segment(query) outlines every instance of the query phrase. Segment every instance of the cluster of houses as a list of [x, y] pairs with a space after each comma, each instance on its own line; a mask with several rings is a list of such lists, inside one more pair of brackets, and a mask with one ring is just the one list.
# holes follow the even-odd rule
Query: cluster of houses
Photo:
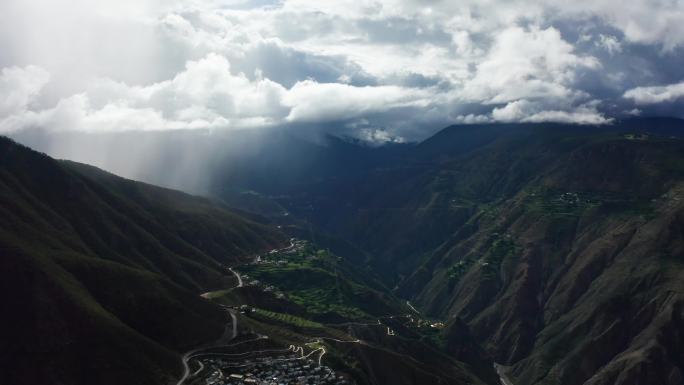
[[303, 250], [307, 246], [307, 241], [290, 238], [291, 246], [284, 249], [276, 249], [272, 250], [263, 256], [257, 256], [254, 261], [255, 264], [276, 264], [283, 265], [288, 263], [285, 256], [296, 254]]
[[265, 285], [260, 281], [256, 279], [252, 279], [247, 275], [243, 275], [242, 278], [246, 281], [245, 286], [252, 286], [261, 288], [265, 292], [269, 292], [274, 294], [277, 298], [282, 299], [286, 297], [284, 293], [272, 285]]
[[203, 364], [211, 369], [211, 374], [206, 380], [206, 385], [311, 385], [315, 384], [328, 385], [350, 385], [350, 381], [341, 376], [336, 375], [333, 370], [326, 366], [318, 366], [312, 361], [292, 354], [287, 356], [267, 356], [241, 361], [229, 361], [221, 359], [211, 358], [205, 359]]
[[265, 258], [261, 256], [257, 256], [252, 263], [257, 265], [262, 264], [268, 264], [285, 265], [288, 263], [287, 260], [280, 258], [282, 259], [273, 259]]
[[560, 195], [559, 200], [561, 203], [575, 205], [579, 203], [580, 202], [580, 198], [578, 194], [570, 192], [567, 192]]
[[[431, 322], [431, 321], [419, 318], [414, 318], [414, 315], [408, 314], [404, 316], [399, 316], [395, 318], [399, 318], [407, 320], [403, 322], [404, 326], [408, 327], [423, 328], [444, 329], [446, 325], [442, 322]], [[388, 331], [388, 335], [394, 335], [390, 334]]]
[[[291, 246], [285, 249], [275, 249], [264, 255], [256, 256], [252, 264], [261, 265], [267, 264], [274, 265], [288, 265], [287, 255], [295, 254], [301, 251], [307, 245], [307, 241], [299, 240], [295, 238], [291, 238]], [[243, 275], [242, 278], [246, 281], [246, 285], [260, 287], [266, 292], [272, 292], [277, 298], [282, 299], [286, 298], [285, 294], [273, 285], [265, 285], [260, 281], [252, 278], [247, 275]]]
[[303, 240], [299, 240], [295, 238], [290, 238], [291, 245], [283, 249], [274, 249], [263, 255], [257, 255], [253, 260], [252, 264], [273, 264], [284, 265], [289, 262], [283, 256], [295, 254], [301, 251], [307, 244], [307, 242]]

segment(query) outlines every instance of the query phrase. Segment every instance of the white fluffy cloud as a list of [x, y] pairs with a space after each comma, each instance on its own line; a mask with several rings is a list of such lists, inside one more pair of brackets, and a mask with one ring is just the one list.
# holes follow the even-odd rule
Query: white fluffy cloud
[[554, 98], [561, 99], [574, 99], [579, 94], [571, 88], [575, 79], [575, 70], [579, 67], [598, 68], [600, 65], [596, 58], [589, 56], [581, 56], [576, 54], [572, 45], [563, 40], [559, 31], [553, 28], [525, 30], [520, 27], [512, 27], [498, 33], [489, 52], [482, 62], [477, 65], [475, 76], [466, 83], [462, 92], [464, 97], [474, 101], [481, 101], [492, 104], [524, 99]]
[[293, 108], [286, 119], [292, 122], [320, 122], [352, 119], [369, 114], [392, 110], [396, 108], [424, 105], [428, 102], [424, 99], [430, 96], [423, 92], [394, 86], [356, 87], [344, 84], [320, 84], [313, 81], [304, 81], [296, 84], [286, 95], [285, 103]]
[[590, 102], [570, 108], [562, 109], [555, 109], [555, 106], [546, 106], [540, 102], [532, 102], [525, 100], [518, 100], [520, 101], [511, 102], [503, 107], [494, 109], [492, 113], [493, 120], [507, 122], [554, 122], [565, 123], [588, 124], [597, 125], [609, 123], [610, 119], [604, 117], [597, 111], [595, 102]]
[[646, 44], [657, 44], [666, 50], [672, 50], [684, 44], [684, 4], [679, 0], [636, 0], [632, 1], [612, 0], [587, 0], [571, 1], [555, 0], [553, 7], [559, 12], [559, 16], [568, 15], [574, 17], [595, 17], [603, 20], [621, 32], [629, 41]]
[[0, 73], [0, 117], [17, 114], [26, 111], [30, 104], [49, 80], [50, 76], [44, 69], [34, 66], [27, 66], [26, 68], [12, 67], [2, 69]]
[[[616, 0], [538, 1], [348, 0], [314, 2], [302, 0], [135, 0], [89, 2], [85, 0], [6, 0], [0, 3], [0, 133], [35, 127], [57, 130], [111, 131], [208, 128], [219, 129], [306, 124], [357, 130], [360, 137], [417, 139], [446, 124], [500, 121], [607, 123], [613, 111], [631, 111], [636, 105], [677, 102], [682, 94], [683, 69], [658, 70], [659, 66], [676, 65], [684, 55], [684, 5], [678, 0], [637, 0], [626, 3]], [[670, 84], [662, 87], [645, 87], [641, 84]], [[357, 127], [359, 119], [368, 123]]]
[[[403, 107], [424, 105], [429, 95], [422, 91], [393, 86], [356, 86], [334, 83], [321, 83], [311, 80], [299, 81], [289, 89], [268, 79], [259, 78], [251, 80], [241, 73], [232, 75], [228, 59], [216, 54], [210, 54], [205, 58], [187, 63], [186, 69], [172, 79], [145, 86], [129, 86], [123, 83], [104, 80], [97, 82], [86, 92], [61, 99], [55, 107], [38, 111], [26, 110], [27, 103], [45, 83], [46, 71], [33, 67], [25, 69], [16, 68], [5, 71], [0, 81], [0, 89], [6, 84], [14, 91], [8, 94], [6, 103], [0, 104], [10, 114], [0, 121], [0, 132], [12, 132], [28, 127], [43, 127], [58, 131], [74, 130], [85, 131], [109, 131], [232, 128], [237, 129], [297, 123], [313, 123], [345, 121], [371, 113], [380, 113]], [[37, 78], [36, 73], [41, 73], [43, 78]]]
[[684, 82], [683, 82], [662, 86], [636, 87], [625, 92], [624, 97], [632, 100], [636, 103], [642, 105], [654, 104], [666, 102], [672, 102], [684, 97]]

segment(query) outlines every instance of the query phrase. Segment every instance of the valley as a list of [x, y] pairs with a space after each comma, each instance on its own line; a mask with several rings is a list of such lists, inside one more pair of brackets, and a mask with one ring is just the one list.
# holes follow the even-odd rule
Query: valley
[[[0, 245], [4, 254], [6, 293], [24, 289], [6, 300], [21, 311], [8, 320], [20, 332], [3, 336], [14, 354], [4, 361], [15, 370], [5, 372], [5, 382], [12, 384], [63, 381], [78, 384], [96, 379], [101, 383], [147, 383], [165, 385], [307, 383], [378, 385], [450, 384], [581, 385], [680, 384], [683, 376], [684, 244], [684, 145], [680, 120], [628, 120], [607, 128], [551, 124], [454, 126], [421, 143], [372, 148], [334, 138], [321, 144], [294, 137], [269, 142], [259, 135], [259, 149], [242, 155], [239, 168], [232, 161], [213, 169], [211, 189], [201, 198], [120, 178], [90, 166], [52, 159], [3, 138], [0, 160], [0, 189], [4, 216], [0, 222]], [[94, 345], [93, 367], [82, 373], [73, 368]], [[45, 361], [38, 372], [29, 369], [39, 353]], [[133, 356], [122, 354], [137, 346]], [[273, 149], [274, 157], [261, 157]]]
[[0, 385], [684, 385], [684, 0], [466, 0], [0, 0]]
[[[380, 356], [389, 355], [398, 361], [412, 364], [404, 376], [392, 377], [396, 383], [414, 383], [416, 376], [432, 383], [461, 383], [466, 377], [458, 377], [445, 373], [433, 374], [425, 370], [430, 358], [440, 357], [436, 350], [422, 360], [415, 358], [426, 354], [428, 345], [419, 344], [418, 337], [437, 338], [443, 324], [422, 319], [408, 307], [399, 306], [400, 300], [386, 308], [403, 314], [381, 314], [353, 298], [343, 298], [335, 305], [335, 300], [321, 291], [327, 287], [319, 281], [303, 284], [289, 280], [291, 275], [300, 281], [314, 273], [305, 271], [317, 266], [321, 273], [332, 270], [326, 263], [332, 263], [336, 270], [339, 259], [305, 241], [292, 238], [288, 246], [251, 257], [251, 262], [226, 269], [235, 276], [235, 286], [201, 295], [218, 303], [231, 314], [232, 320], [226, 327], [226, 333], [232, 327], [232, 338], [188, 352], [184, 356], [185, 373], [177, 385], [200, 383], [214, 384], [285, 383], [330, 383], [334, 384], [367, 383], [373, 381], [364, 370], [348, 371], [364, 363], [363, 350], [371, 350]], [[405, 353], [394, 350], [393, 338], [406, 339], [409, 344]], [[380, 367], [364, 369], [381, 372], [373, 375], [390, 376]], [[369, 336], [367, 341], [359, 337], [364, 335]], [[478, 383], [475, 376], [469, 382]]]
[[[681, 246], [681, 181], [684, 175], [681, 121], [636, 119], [605, 128], [553, 125], [500, 125], [448, 128], [421, 144], [395, 149], [402, 157], [375, 158], [378, 154], [365, 156], [366, 167], [285, 186], [246, 185], [290, 212], [292, 217], [301, 218], [363, 250], [351, 257], [355, 264], [377, 273], [377, 279], [402, 301], [421, 310], [428, 317], [448, 325], [439, 337], [456, 357], [469, 351], [460, 346], [471, 340], [505, 368], [499, 381], [521, 384], [548, 384], [679, 383], [683, 373], [679, 334], [669, 331], [682, 329]], [[450, 341], [449, 323], [454, 317], [474, 334]], [[272, 219], [288, 225], [279, 212], [272, 213]], [[597, 343], [602, 347], [600, 354], [589, 353]], [[279, 168], [253, 169], [256, 174]], [[675, 339], [659, 339], [664, 333]]]

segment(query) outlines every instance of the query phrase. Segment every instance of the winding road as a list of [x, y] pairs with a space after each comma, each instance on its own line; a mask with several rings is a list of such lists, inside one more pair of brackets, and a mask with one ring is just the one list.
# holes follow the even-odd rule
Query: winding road
[[[202, 346], [187, 352], [182, 356], [183, 374], [176, 384], [177, 385], [183, 385], [190, 376], [196, 376], [204, 368], [200, 361], [200, 368], [192, 374], [190, 372], [189, 361], [198, 355], [197, 353], [205, 349], [223, 346], [227, 347], [237, 345], [243, 343], [250, 342], [256, 340], [245, 341], [231, 345], [220, 345], [227, 338], [228, 330], [228, 324], [226, 324], [226, 329], [223, 336], [217, 341], [215, 343]], [[228, 341], [234, 340], [237, 336], [237, 327], [238, 321], [233, 309], [224, 307], [231, 318], [232, 332]], [[243, 287], [244, 285], [241, 275], [231, 267], [227, 268], [237, 279], [238, 283], [236, 287]], [[271, 250], [271, 252], [281, 252], [289, 250], [295, 247], [294, 239], [290, 239], [290, 244], [283, 248]], [[207, 298], [209, 293], [204, 293], [200, 296]]]
[[504, 371], [504, 366], [497, 363], [494, 363], [494, 368], [501, 381], [501, 385], [513, 385], [513, 384], [508, 378]]
[[[221, 345], [221, 342], [225, 340], [230, 341], [234, 339], [237, 335], [237, 318], [233, 310], [226, 308], [227, 312], [231, 319], [231, 327], [227, 324], [223, 335], [219, 340], [212, 344], [205, 345], [185, 353], [182, 357], [182, 362], [184, 370], [183, 375], [175, 385], [183, 385], [187, 379], [191, 376], [190, 372], [189, 361], [200, 354], [197, 353], [210, 348], [226, 346], [227, 347], [232, 346], [251, 341], [246, 341], [231, 345]], [[203, 369], [203, 365], [200, 361], [200, 368], [191, 375], [196, 376]], [[228, 333], [229, 327], [231, 331], [229, 338]]]
[[421, 313], [408, 301], [406, 301], [406, 303], [412, 311], [413, 310], [416, 314], [420, 315]]
[[192, 354], [197, 351], [191, 351], [186, 353], [185, 353], [182, 358], [182, 362], [184, 367], [184, 371], [183, 375], [179, 380], [176, 385], [182, 385], [189, 376], [190, 374], [190, 369], [188, 363], [191, 354]]
[[242, 278], [239, 273], [238, 273], [232, 268], [228, 268], [229, 271], [234, 274], [238, 281], [238, 286], [236, 287], [243, 287], [243, 282]]
[[232, 322], [232, 335], [231, 340], [235, 338], [237, 335], [237, 318], [233, 310], [231, 309], [227, 311], [229, 312]]

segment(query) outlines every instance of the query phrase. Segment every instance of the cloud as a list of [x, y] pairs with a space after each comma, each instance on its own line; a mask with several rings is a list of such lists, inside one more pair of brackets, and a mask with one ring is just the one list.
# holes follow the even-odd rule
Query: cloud
[[660, 111], [661, 102], [672, 106], [669, 113], [683, 114], [679, 81], [684, 77], [684, 5], [674, 0], [635, 0], [628, 3], [616, 0], [544, 1], [348, 0], [314, 2], [302, 0], [105, 0], [94, 2], [83, 0], [7, 0], [0, 2], [0, 63], [3, 80], [0, 87], [0, 129], [3, 133], [36, 126], [51, 130], [109, 131], [183, 129], [224, 129], [304, 124], [365, 138], [399, 137], [417, 141], [447, 124], [495, 121], [549, 121], [601, 124], [638, 106], [644, 115]]
[[109, 80], [100, 80], [89, 91], [61, 99], [55, 107], [39, 111], [24, 111], [20, 115], [14, 114], [0, 121], [0, 132], [11, 132], [30, 127], [41, 127], [57, 131], [75, 130], [80, 131], [115, 131], [211, 128], [241, 128], [253, 126], [266, 126], [284, 117], [289, 110], [281, 104], [285, 88], [267, 79], [251, 81], [244, 76], [231, 74], [229, 62], [221, 56], [212, 54], [200, 60], [188, 62], [185, 71], [178, 74], [172, 79], [145, 86], [131, 86]]
[[561, 17], [565, 15], [576, 17], [598, 17], [618, 30], [631, 42], [646, 44], [657, 44], [666, 50], [672, 50], [684, 44], [684, 6], [679, 0], [639, 0], [627, 2], [616, 0], [584, 0], [571, 2], [556, 0], [553, 5]]
[[523, 99], [556, 98], [561, 99], [576, 98], [582, 95], [570, 87], [575, 78], [575, 71], [579, 68], [595, 69], [601, 66], [595, 57], [574, 54], [574, 47], [562, 39], [559, 31], [554, 28], [526, 30], [520, 27], [512, 27], [498, 33], [492, 47], [484, 60], [478, 64], [475, 76], [466, 83], [462, 93], [463, 97], [472, 101], [480, 101], [491, 104]]
[[36, 73], [43, 74], [36, 68], [3, 70], [3, 82], [15, 92], [8, 94], [6, 105], [14, 109], [14, 114], [0, 121], [0, 132], [14, 132], [24, 128], [41, 127], [56, 131], [108, 131], [199, 129], [239, 129], [270, 126], [282, 124], [346, 121], [368, 114], [379, 113], [410, 106], [422, 106], [429, 95], [422, 91], [393, 86], [357, 86], [335, 83], [320, 83], [313, 80], [298, 81], [289, 89], [266, 78], [249, 79], [242, 73], [232, 74], [230, 62], [224, 57], [216, 54], [210, 54], [205, 58], [187, 63], [185, 70], [172, 79], [145, 86], [132, 86], [104, 79], [93, 85], [88, 91], [62, 99], [55, 107], [39, 111], [26, 110], [27, 104], [44, 83]]
[[381, 145], [389, 143], [404, 143], [405, 139], [401, 137], [395, 136], [383, 129], [377, 128], [358, 128], [358, 137], [362, 140], [373, 145]]
[[0, 74], [0, 117], [5, 116], [9, 116], [26, 111], [30, 104], [37, 96], [50, 79], [50, 74], [45, 70], [36, 66], [28, 66], [24, 68], [16, 67], [3, 68]]
[[624, 93], [625, 98], [633, 100], [636, 104], [645, 105], [668, 102], [672, 102], [684, 97], [684, 82], [661, 86], [637, 87], [629, 90]]
[[495, 108], [492, 113], [492, 117], [495, 121], [506, 122], [531, 122], [535, 123], [544, 122], [570, 123], [579, 124], [600, 125], [610, 123], [612, 120], [603, 116], [597, 109], [597, 102], [591, 102], [574, 107], [570, 107], [566, 109], [555, 109], [540, 102], [532, 102], [525, 100], [518, 100], [520, 101], [511, 102], [500, 108]]
[[287, 93], [284, 102], [293, 108], [286, 119], [291, 122], [321, 122], [352, 119], [369, 114], [403, 107], [422, 106], [425, 102], [421, 99], [422, 91], [412, 90], [394, 86], [374, 86], [356, 87], [344, 84], [331, 83], [323, 84], [312, 81], [304, 81], [297, 84]]
[[[375, 79], [364, 71], [359, 65], [348, 60], [345, 56], [335, 55], [329, 56], [299, 51], [285, 45], [278, 39], [265, 39], [245, 48], [240, 57], [232, 56], [232, 60], [236, 65], [236, 69], [254, 78], [255, 72], [262, 76], [289, 88], [299, 81], [311, 79], [324, 83], [340, 82], [356, 85], [371, 85], [375, 83]], [[227, 57], [231, 57], [230, 52]]]
[[596, 45], [604, 49], [611, 55], [613, 55], [622, 52], [622, 45], [615, 36], [611, 36], [600, 34], [599, 38], [596, 42]]

